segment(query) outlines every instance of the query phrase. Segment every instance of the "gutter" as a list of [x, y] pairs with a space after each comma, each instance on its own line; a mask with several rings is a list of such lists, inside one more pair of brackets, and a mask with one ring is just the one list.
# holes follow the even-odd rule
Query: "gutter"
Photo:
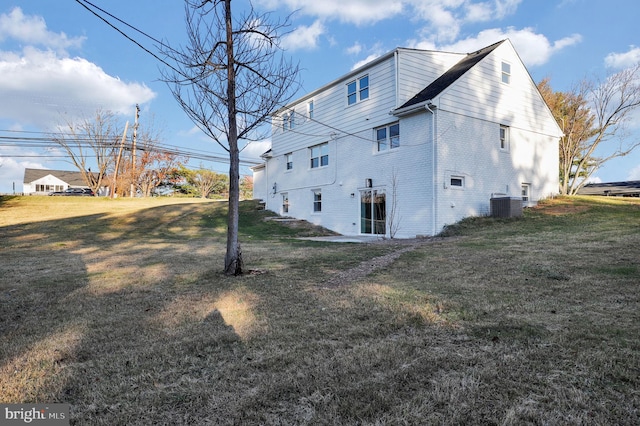
[[435, 107], [432, 102], [432, 100], [427, 100], [407, 107], [391, 110], [388, 114], [399, 117], [404, 116], [418, 112], [419, 112], [425, 108], [430, 111], [429, 106]]

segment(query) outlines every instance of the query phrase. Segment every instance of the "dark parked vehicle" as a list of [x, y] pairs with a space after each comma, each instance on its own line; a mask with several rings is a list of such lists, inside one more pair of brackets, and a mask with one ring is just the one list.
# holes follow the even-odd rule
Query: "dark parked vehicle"
[[86, 188], [69, 188], [63, 191], [53, 192], [49, 193], [50, 196], [96, 196], [93, 190]]

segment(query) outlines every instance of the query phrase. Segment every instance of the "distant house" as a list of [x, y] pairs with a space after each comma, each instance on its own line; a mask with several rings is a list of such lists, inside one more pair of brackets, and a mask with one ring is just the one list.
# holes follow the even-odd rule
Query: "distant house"
[[558, 143], [562, 132], [510, 41], [504, 40], [469, 54], [398, 48], [283, 107], [272, 116], [272, 147], [263, 155], [264, 165], [254, 167], [254, 197], [262, 199], [267, 209], [283, 215], [307, 220], [345, 235], [376, 235], [403, 238], [437, 234], [446, 226], [466, 217], [490, 214], [491, 199], [501, 197], [521, 198], [524, 205], [531, 205], [558, 192]]
[[595, 183], [588, 184], [582, 187], [578, 192], [579, 195], [594, 195], [611, 196], [634, 197], [640, 197], [640, 181], [627, 181], [625, 182]]
[[70, 187], [83, 188], [88, 188], [80, 172], [74, 171], [67, 171], [40, 169], [36, 169], [26, 168], [25, 171], [23, 185], [23, 193], [26, 195], [47, 195], [51, 192], [58, 191], [63, 191]]

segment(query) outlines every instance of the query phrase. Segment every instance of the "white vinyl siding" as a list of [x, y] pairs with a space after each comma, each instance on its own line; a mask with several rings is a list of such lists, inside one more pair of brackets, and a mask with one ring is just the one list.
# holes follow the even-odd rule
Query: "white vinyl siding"
[[[545, 135], [560, 136], [560, 131], [552, 116], [547, 113], [548, 109], [527, 71], [510, 45], [506, 42], [502, 44], [443, 92], [437, 104], [438, 108], [475, 118], [482, 119], [524, 129], [535, 127], [537, 131]], [[503, 62], [510, 62], [510, 84], [503, 84], [500, 78], [501, 66]], [[480, 94], [484, 102], [478, 102]]]

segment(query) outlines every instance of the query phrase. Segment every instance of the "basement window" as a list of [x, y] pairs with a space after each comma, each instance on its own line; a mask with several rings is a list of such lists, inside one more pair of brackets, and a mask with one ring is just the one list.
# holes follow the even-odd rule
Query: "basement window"
[[453, 188], [463, 189], [464, 187], [464, 177], [462, 176], [451, 176], [450, 179], [450, 186]]

